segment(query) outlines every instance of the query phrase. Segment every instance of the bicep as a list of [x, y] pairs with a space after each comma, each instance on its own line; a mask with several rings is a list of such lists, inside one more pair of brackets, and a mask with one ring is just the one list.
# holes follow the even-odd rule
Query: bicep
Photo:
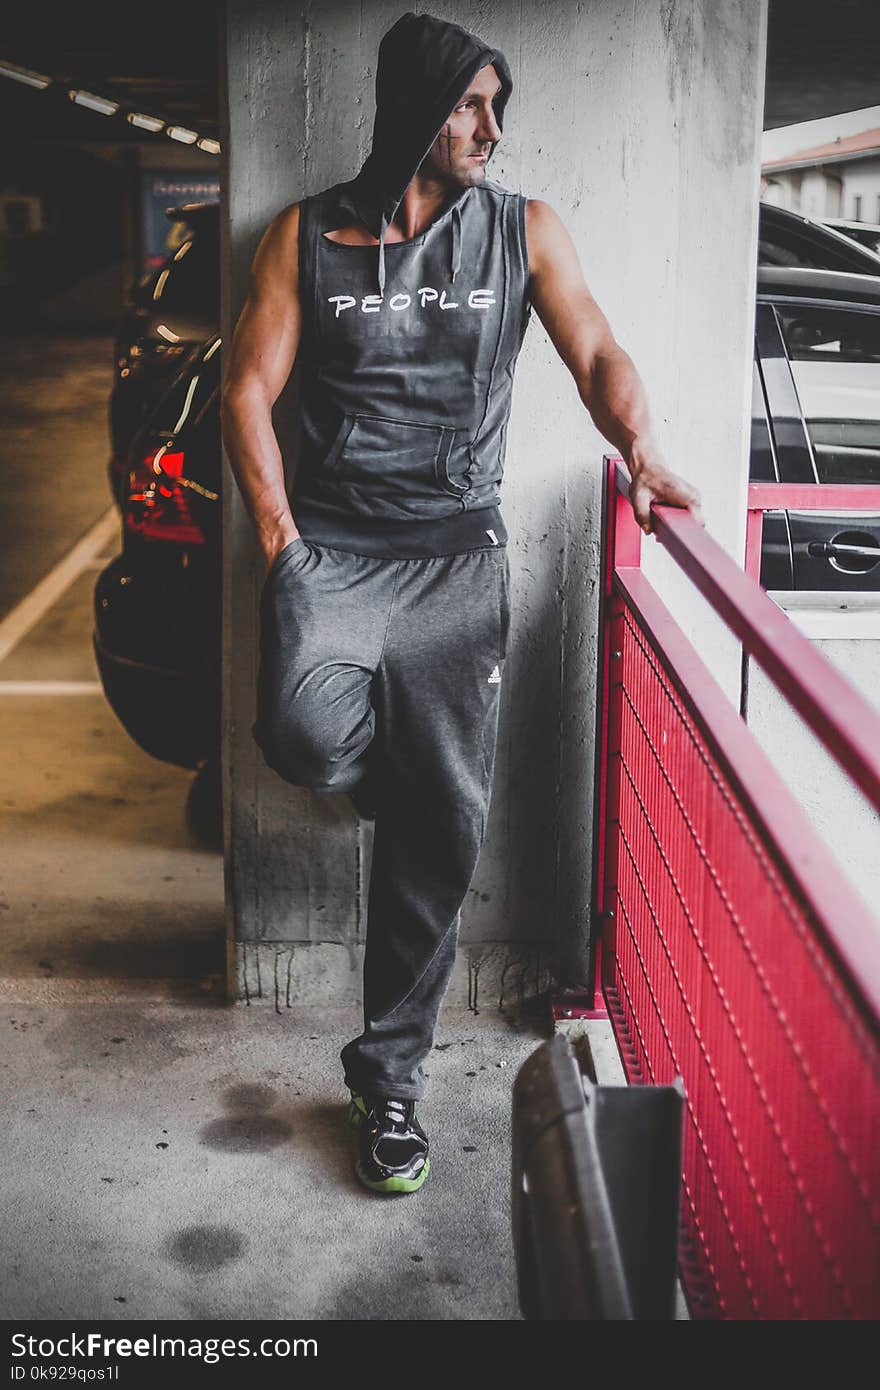
[[558, 353], [576, 379], [590, 372], [596, 356], [615, 345], [608, 321], [587, 286], [574, 243], [558, 215], [545, 203], [531, 199], [527, 207], [527, 230], [529, 259], [531, 270], [529, 294], [536, 311]]
[[290, 374], [299, 345], [301, 320], [297, 267], [298, 241], [298, 208], [286, 210], [275, 219], [264, 235], [253, 262], [248, 296], [233, 334], [226, 374], [226, 392], [259, 389], [273, 403], [280, 394]]

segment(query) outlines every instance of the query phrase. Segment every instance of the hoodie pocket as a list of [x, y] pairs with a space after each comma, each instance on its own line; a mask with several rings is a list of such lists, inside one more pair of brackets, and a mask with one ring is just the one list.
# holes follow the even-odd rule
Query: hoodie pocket
[[357, 413], [345, 416], [325, 462], [325, 468], [344, 489], [365, 497], [417, 500], [437, 495], [438, 490], [457, 497], [468, 491], [470, 485], [466, 478], [457, 481], [450, 473], [450, 458], [458, 431], [453, 427], [437, 423], [418, 423], [382, 416]]

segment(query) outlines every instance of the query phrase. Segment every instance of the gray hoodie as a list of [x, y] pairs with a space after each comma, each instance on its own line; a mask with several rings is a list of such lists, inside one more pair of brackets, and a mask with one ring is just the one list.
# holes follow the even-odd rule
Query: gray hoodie
[[[383, 554], [438, 554], [506, 540], [499, 509], [505, 438], [515, 363], [529, 318], [524, 198], [489, 181], [454, 192], [429, 229], [410, 241], [385, 243], [385, 233], [415, 172], [479, 69], [492, 62], [502, 86], [493, 103], [499, 127], [513, 86], [505, 57], [459, 26], [424, 15], [406, 14], [386, 33], [380, 46], [376, 83], [376, 113], [371, 152], [355, 178], [302, 201], [300, 221], [300, 285], [302, 333], [299, 357], [301, 440], [291, 505], [303, 534], [343, 548]], [[329, 240], [323, 233], [359, 221], [378, 239], [378, 246], [352, 246]]]

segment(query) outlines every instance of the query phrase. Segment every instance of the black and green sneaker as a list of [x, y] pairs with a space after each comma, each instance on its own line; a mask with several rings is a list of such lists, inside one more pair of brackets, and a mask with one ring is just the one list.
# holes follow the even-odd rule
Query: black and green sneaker
[[358, 1131], [358, 1156], [355, 1166], [356, 1175], [363, 1184], [374, 1191], [390, 1194], [415, 1192], [422, 1186], [429, 1173], [428, 1139], [416, 1116], [416, 1101], [393, 1098], [372, 1098], [353, 1092], [347, 1115], [349, 1125]]
[[367, 1107], [363, 1095], [351, 1091], [351, 1100], [347, 1111], [347, 1122], [352, 1129], [359, 1129], [361, 1123], [367, 1112]]

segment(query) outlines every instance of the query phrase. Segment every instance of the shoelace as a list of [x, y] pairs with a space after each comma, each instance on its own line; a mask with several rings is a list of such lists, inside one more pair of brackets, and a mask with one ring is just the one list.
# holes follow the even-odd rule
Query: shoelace
[[370, 1144], [373, 1160], [388, 1172], [399, 1171], [411, 1164], [421, 1155], [426, 1160], [427, 1145], [424, 1139], [414, 1128], [412, 1122], [415, 1112], [415, 1103], [394, 1098], [377, 1098], [370, 1106], [373, 1122], [370, 1127]]
[[408, 1124], [407, 1102], [398, 1099], [388, 1098], [375, 1111], [377, 1117], [384, 1126], [396, 1129], [406, 1129]]

